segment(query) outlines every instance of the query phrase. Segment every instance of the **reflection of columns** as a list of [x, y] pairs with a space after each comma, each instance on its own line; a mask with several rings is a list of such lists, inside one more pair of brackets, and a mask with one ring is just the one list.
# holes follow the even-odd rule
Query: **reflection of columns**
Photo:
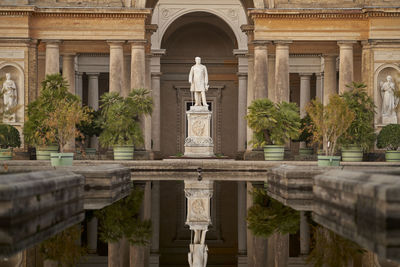
[[[88, 77], [88, 106], [94, 109], [94, 110], [98, 110], [99, 106], [99, 89], [98, 85], [99, 73], [87, 73]], [[94, 136], [93, 135], [90, 139], [90, 147], [93, 148], [98, 148], [98, 137]]]
[[246, 186], [245, 182], [239, 182], [237, 183], [238, 187], [238, 267], [247, 267], [247, 256], [246, 229], [247, 231], [246, 222], [247, 211], [246, 204]]
[[152, 77], [151, 86], [152, 90], [153, 106], [153, 111], [151, 119], [152, 123], [151, 130], [152, 130], [153, 150], [155, 151], [159, 151], [161, 150], [160, 146], [161, 140], [161, 132], [160, 128], [161, 120], [160, 118], [161, 114], [161, 101], [160, 84], [160, 80], [161, 74], [162, 73], [158, 72], [156, 73], [152, 73]]
[[254, 99], [265, 98], [268, 96], [268, 87], [267, 89], [268, 83], [268, 45], [271, 42], [265, 41], [254, 41]]
[[110, 55], [109, 78], [109, 92], [116, 92], [121, 94], [123, 83], [123, 67], [124, 61], [123, 50], [123, 46], [124, 42], [120, 41], [110, 41], [108, 43], [110, 47]]
[[152, 233], [151, 248], [150, 263], [149, 267], [158, 267], [159, 265], [159, 246], [160, 224], [160, 181], [154, 181], [151, 183], [153, 183], [151, 195], [151, 200], [152, 204], [151, 209]]
[[331, 95], [336, 94], [336, 86], [337, 82], [336, 75], [336, 56], [330, 55], [325, 55], [324, 58], [324, 73], [323, 104], [326, 105], [329, 103], [329, 99]]
[[246, 120], [245, 120], [247, 105], [247, 73], [238, 73], [238, 147], [237, 152], [241, 152], [245, 151], [246, 139]]
[[60, 41], [46, 41], [46, 49], [45, 70], [45, 74], [54, 74], [59, 73], [60, 66], [59, 57], [59, 45]]
[[275, 85], [276, 101], [279, 102], [284, 101], [289, 102], [290, 97], [289, 80], [289, 47], [290, 41], [276, 41], [275, 44], [276, 44], [275, 65]]
[[75, 75], [75, 86], [76, 84], [75, 92], [77, 96], [79, 96], [82, 101], [83, 101], [83, 87], [82, 72], [76, 72]]
[[310, 251], [310, 227], [307, 221], [307, 218], [304, 211], [301, 211], [300, 214], [300, 251], [302, 255], [308, 255]]
[[63, 66], [62, 73], [64, 78], [65, 78], [69, 85], [69, 92], [72, 92], [70, 93], [74, 94], [76, 93], [75, 86], [75, 55], [73, 54], [65, 54], [62, 56], [63, 60]]
[[316, 100], [320, 102], [321, 103], [323, 103], [323, 73], [316, 73]]
[[340, 41], [342, 42], [338, 42], [339, 48], [340, 46], [339, 79], [339, 93], [342, 93], [349, 90], [350, 89], [345, 86], [350, 84], [354, 79], [354, 75], [353, 70], [354, 72], [353, 53], [353, 46], [355, 42], [356, 41]]
[[87, 223], [87, 235], [88, 249], [89, 253], [95, 253], [97, 252], [97, 248], [98, 230], [98, 218], [93, 216]]
[[271, 54], [268, 58], [268, 97], [271, 101], [276, 102], [275, 82], [275, 56], [271, 56]]
[[306, 115], [306, 109], [305, 111], [306, 106], [310, 101], [310, 85], [311, 73], [300, 73], [300, 116], [303, 117]]
[[[247, 263], [249, 267], [250, 267], [254, 266], [253, 253], [253, 241], [254, 237], [250, 229], [248, 229], [247, 225], [247, 221], [246, 224], [247, 250]], [[253, 198], [252, 194], [251, 194], [253, 190], [253, 186], [251, 182], [247, 182], [246, 185], [247, 189], [246, 194], [246, 206], [247, 210], [252, 206], [253, 202]]]

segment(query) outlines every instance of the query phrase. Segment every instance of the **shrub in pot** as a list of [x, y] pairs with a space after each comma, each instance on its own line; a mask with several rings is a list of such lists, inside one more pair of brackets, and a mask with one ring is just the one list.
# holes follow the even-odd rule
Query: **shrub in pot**
[[292, 141], [297, 142], [302, 142], [305, 144], [305, 148], [300, 146], [299, 151], [299, 155], [302, 156], [312, 155], [313, 151], [313, 146], [312, 148], [311, 144], [313, 140], [313, 126], [312, 121], [308, 113], [306, 116], [302, 117], [300, 123], [301, 123], [300, 132], [298, 139]]
[[270, 100], [265, 98], [266, 99], [260, 99], [254, 100], [250, 106], [248, 107], [247, 122], [249, 126], [254, 132], [253, 139], [253, 145], [256, 147], [264, 147], [265, 160], [283, 160], [284, 154], [284, 144], [291, 139], [297, 139], [300, 133], [300, 119], [299, 110], [296, 104], [284, 102], [278, 103], [274, 103]]
[[152, 99], [148, 94], [150, 93], [145, 89], [135, 89], [125, 98], [114, 92], [104, 94], [101, 98], [101, 123], [102, 131], [100, 135], [99, 140], [102, 146], [112, 146], [114, 149], [114, 159], [127, 160], [133, 159], [133, 152], [134, 146], [143, 143], [143, 138], [140, 126], [139, 119], [141, 115], [151, 114], [153, 104]]
[[57, 106], [57, 101], [64, 99], [71, 101], [79, 99], [76, 96], [68, 92], [68, 82], [59, 74], [53, 74], [51, 75], [47, 75], [41, 86], [41, 93], [39, 97], [28, 105], [27, 110], [27, 121], [25, 122], [23, 132], [26, 143], [36, 147], [36, 155], [37, 159], [41, 159], [50, 160], [50, 152], [58, 152], [58, 147], [55, 139], [48, 135], [49, 127], [44, 125], [44, 121], [48, 118], [48, 114], [56, 110]]
[[[89, 122], [85, 121], [81, 121], [76, 127], [82, 134], [82, 136], [79, 136], [76, 140], [79, 147], [76, 153], [82, 153], [83, 156], [94, 157], [96, 154], [96, 148], [90, 147], [92, 141], [94, 136], [99, 137], [102, 130], [100, 124], [100, 111], [97, 111], [89, 107], [88, 112], [90, 118]], [[87, 143], [89, 147], [84, 148], [85, 143]]]
[[385, 126], [384, 126], [377, 136], [377, 147], [380, 148], [385, 148], [386, 150], [385, 155], [386, 161], [391, 162], [400, 162], [400, 152], [398, 149], [400, 146], [400, 124], [390, 124]]
[[338, 144], [338, 140], [347, 130], [354, 119], [355, 115], [353, 111], [348, 106], [343, 98], [336, 94], [329, 97], [329, 102], [325, 107], [318, 101], [314, 100], [307, 105], [306, 109], [312, 120], [314, 125], [313, 142], [319, 143], [324, 142], [324, 155], [318, 155], [318, 166], [338, 166], [340, 163], [340, 156], [335, 156]]
[[12, 158], [12, 148], [20, 147], [21, 144], [19, 131], [13, 126], [12, 125], [4, 124], [0, 123], [0, 160], [11, 160]]
[[354, 82], [350, 85], [347, 85], [351, 90], [344, 93], [341, 96], [345, 101], [348, 106], [354, 113], [355, 117], [349, 128], [345, 132], [339, 139], [342, 149], [342, 161], [362, 161], [363, 155], [363, 151], [369, 151], [374, 145], [376, 137], [373, 124], [375, 112], [375, 107], [373, 99], [368, 94], [366, 91], [366, 84]]

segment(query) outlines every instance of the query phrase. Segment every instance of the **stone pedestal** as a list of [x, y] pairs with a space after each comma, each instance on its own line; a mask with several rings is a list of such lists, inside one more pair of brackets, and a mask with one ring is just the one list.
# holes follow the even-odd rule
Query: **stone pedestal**
[[184, 156], [189, 157], [210, 157], [214, 156], [213, 146], [213, 141], [211, 137], [211, 120], [212, 112], [208, 110], [208, 108], [204, 106], [191, 106], [190, 110], [186, 112], [187, 116], [188, 126], [188, 136], [185, 141], [185, 151]]

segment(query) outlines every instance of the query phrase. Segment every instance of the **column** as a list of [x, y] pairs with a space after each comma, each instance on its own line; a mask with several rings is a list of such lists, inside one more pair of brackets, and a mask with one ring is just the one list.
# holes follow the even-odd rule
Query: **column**
[[131, 58], [128, 54], [128, 56], [124, 56], [123, 76], [123, 80], [121, 94], [123, 97], [127, 97], [131, 91], [131, 84], [130, 80], [131, 72]]
[[[99, 106], [99, 89], [98, 84], [99, 74], [101, 73], [87, 73], [88, 77], [88, 106], [94, 109], [94, 110], [98, 110]], [[98, 137], [94, 136], [93, 135], [90, 139], [90, 147], [98, 149]]]
[[268, 48], [269, 41], [254, 41], [254, 99], [264, 98], [268, 97]]
[[244, 182], [238, 182], [238, 238], [238, 267], [247, 267], [247, 236], [246, 232], [247, 230], [246, 219], [247, 215], [246, 198], [246, 183]]
[[98, 230], [98, 218], [94, 216], [92, 216], [90, 220], [87, 223], [87, 236], [88, 248], [88, 252], [91, 253], [95, 254], [97, 252], [97, 248]]
[[304, 211], [301, 211], [300, 214], [300, 253], [303, 255], [308, 255], [310, 251], [310, 227], [307, 221], [307, 218]]
[[114, 242], [112, 243], [108, 243], [108, 267], [120, 267], [120, 257], [119, 253], [120, 247], [120, 243], [118, 242]]
[[307, 105], [310, 101], [310, 85], [311, 73], [299, 73], [300, 77], [300, 116], [303, 117], [306, 115], [306, 109], [305, 109]]
[[[248, 75], [247, 96], [247, 107], [249, 107], [254, 99], [254, 92], [253, 88], [254, 78], [254, 56], [250, 54], [248, 56]], [[253, 132], [251, 128], [246, 123], [247, 127], [246, 128], [246, 148], [247, 152], [252, 150], [252, 146]], [[246, 108], [246, 115], [248, 110]]]
[[275, 82], [275, 56], [270, 55], [269, 57], [268, 55], [268, 97], [271, 101], [276, 102]]
[[62, 58], [63, 60], [63, 66], [62, 72], [63, 76], [68, 83], [69, 87], [69, 92], [73, 94], [77, 93], [76, 92], [75, 83], [75, 54], [63, 54]]
[[59, 73], [60, 66], [59, 57], [60, 56], [59, 51], [59, 47], [60, 41], [55, 40], [53, 41], [45, 41], [46, 45], [46, 49], [45, 68], [45, 73], [46, 75]]
[[123, 46], [124, 42], [122, 41], [111, 41], [107, 43], [110, 45], [110, 50], [109, 83], [109, 92], [116, 92], [121, 94], [122, 93], [123, 83], [123, 67], [124, 61], [123, 50]]
[[79, 96], [82, 101], [83, 101], [83, 82], [82, 77], [83, 73], [81, 72], [76, 72], [75, 75], [75, 86], [76, 84], [75, 91], [76, 95]]
[[316, 100], [320, 102], [321, 103], [323, 103], [323, 73], [316, 73]]
[[155, 72], [157, 73], [152, 73], [152, 79], [151, 83], [153, 102], [153, 111], [151, 120], [152, 124], [151, 128], [152, 132], [153, 147], [153, 151], [158, 152], [160, 152], [161, 148], [161, 131], [160, 127], [161, 121], [161, 99], [160, 84], [160, 80], [162, 73], [160, 72]]
[[44, 52], [38, 52], [38, 70], [37, 89], [37, 96], [40, 96], [41, 88], [42, 87], [41, 84], [44, 79], [45, 79], [46, 73], [46, 53]]
[[159, 246], [160, 224], [160, 181], [154, 181], [152, 182], [153, 186], [151, 194], [151, 210], [152, 232], [152, 236], [150, 253], [150, 262], [149, 267], [158, 267], [159, 265]]
[[[152, 118], [151, 114], [149, 115], [144, 115], [143, 122], [144, 146], [145, 150], [150, 152], [152, 149]], [[151, 55], [146, 55], [145, 60], [145, 83], [144, 88], [148, 89], [151, 97], [153, 96], [152, 92], [151, 83], [151, 72], [150, 68], [151, 62]], [[151, 152], [148, 157], [152, 160], [154, 156]]]
[[146, 41], [144, 40], [139, 40], [137, 41], [131, 41], [131, 89], [135, 89], [144, 88], [145, 84], [145, 68], [146, 70], [145, 47]]
[[324, 79], [323, 104], [326, 105], [330, 102], [329, 101], [330, 96], [337, 93], [336, 88], [337, 81], [336, 76], [336, 55], [324, 55]]
[[39, 40], [33, 39], [29, 42], [28, 49], [28, 101], [29, 103], [35, 100], [39, 95], [37, 86], [38, 84], [38, 41]]
[[345, 86], [351, 84], [354, 79], [354, 73], [353, 52], [353, 48], [355, 41], [340, 41], [338, 43], [340, 50], [339, 76], [339, 92], [340, 94], [349, 90], [350, 89]]
[[362, 60], [361, 79], [367, 86], [368, 94], [372, 96], [373, 94], [374, 96], [374, 86], [372, 86], [374, 82], [373, 67], [373, 56], [371, 44], [367, 41], [363, 41], [361, 42], [362, 46]]
[[239, 152], [243, 152], [245, 151], [246, 141], [246, 118], [245, 120], [247, 105], [247, 73], [238, 73], [238, 128], [238, 147], [237, 151]]
[[276, 101], [279, 102], [284, 101], [289, 102], [290, 98], [289, 77], [289, 44], [293, 43], [290, 41], [276, 41], [275, 67], [275, 85]]

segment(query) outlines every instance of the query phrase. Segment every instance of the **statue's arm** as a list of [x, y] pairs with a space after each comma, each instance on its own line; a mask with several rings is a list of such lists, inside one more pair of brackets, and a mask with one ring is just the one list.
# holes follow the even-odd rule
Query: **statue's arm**
[[204, 73], [205, 78], [204, 76], [205, 80], [205, 85], [208, 85], [208, 72], [206, 67], [204, 65], [204, 69], [205, 69], [204, 71], [205, 75]]
[[193, 71], [193, 67], [192, 67], [189, 74], [189, 83], [192, 83]]

